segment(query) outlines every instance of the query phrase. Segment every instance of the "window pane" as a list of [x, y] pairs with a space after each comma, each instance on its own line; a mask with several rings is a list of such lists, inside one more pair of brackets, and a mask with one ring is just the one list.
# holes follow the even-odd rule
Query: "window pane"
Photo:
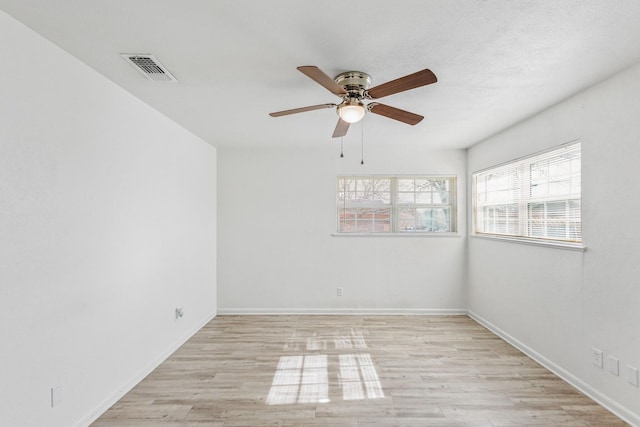
[[374, 210], [374, 221], [373, 228], [374, 226], [374, 231], [379, 232], [391, 232], [390, 222], [391, 212], [389, 208], [385, 208], [383, 209], [378, 209]]
[[376, 200], [381, 201], [384, 203], [390, 203], [391, 196], [390, 179], [374, 179], [373, 182], [373, 199]]
[[338, 201], [380, 201], [384, 203], [390, 203], [390, 179], [339, 179], [338, 192]]
[[408, 208], [404, 208], [399, 210], [399, 214], [398, 223], [399, 224], [398, 231], [415, 231], [416, 227], [416, 214], [415, 209]]
[[390, 208], [384, 208], [380, 209], [372, 208], [348, 208], [339, 210], [339, 232], [370, 232], [374, 231], [383, 232], [390, 232]]
[[354, 232], [356, 228], [356, 209], [344, 209], [340, 208], [339, 211], [339, 232]]
[[473, 179], [474, 223], [476, 233], [503, 234], [518, 237], [530, 237], [577, 242], [581, 240], [580, 192], [581, 188], [580, 144], [577, 143], [474, 174]]
[[[419, 204], [428, 204], [432, 203], [432, 193], [430, 192], [420, 192], [422, 193], [417, 193], [415, 196], [415, 202]], [[440, 203], [439, 199], [438, 198], [438, 203]]]
[[581, 235], [580, 216], [580, 200], [563, 200], [529, 204], [529, 227], [530, 235], [536, 237], [542, 237], [557, 240], [578, 241]]
[[375, 179], [374, 182], [375, 190], [379, 192], [390, 192], [391, 190], [390, 179]]
[[362, 233], [367, 233], [373, 231], [373, 224], [371, 220], [366, 221], [362, 219], [356, 222], [355, 232]]
[[374, 200], [387, 204], [391, 203], [391, 194], [388, 192], [379, 192], [374, 194]]
[[512, 204], [510, 205], [498, 205], [484, 208], [484, 218], [485, 232], [500, 234], [513, 234], [518, 232], [518, 205]]
[[542, 197], [548, 195], [548, 162], [546, 161], [544, 162], [539, 162], [535, 163], [530, 166], [530, 193], [531, 197]]
[[417, 209], [417, 227], [419, 231], [440, 232], [450, 232], [450, 213], [448, 208], [429, 208], [427, 209]]
[[431, 180], [427, 179], [415, 179], [414, 182], [415, 187], [415, 191], [431, 191]]
[[519, 197], [520, 173], [518, 169], [514, 167], [503, 167], [494, 171], [483, 173], [480, 178], [480, 184], [476, 187], [477, 191], [476, 198], [479, 202], [511, 202]]
[[448, 208], [401, 208], [399, 214], [399, 231], [406, 232], [416, 231], [425, 232], [450, 232], [450, 212]]
[[415, 200], [414, 193], [398, 193], [398, 202], [402, 204], [411, 204], [415, 203]]
[[449, 204], [450, 195], [449, 180], [437, 180], [437, 179], [430, 182], [432, 193], [433, 203], [440, 204]]
[[350, 233], [401, 232], [405, 231], [422, 232], [452, 232], [451, 219], [454, 208], [451, 203], [455, 189], [455, 177], [399, 177], [395, 178], [381, 177], [362, 177], [339, 177], [337, 188], [338, 232]]
[[414, 190], [414, 179], [407, 179], [401, 178], [397, 180], [398, 182], [398, 191], [409, 191], [413, 192]]
[[529, 218], [532, 220], [543, 220], [545, 216], [545, 204], [543, 203], [531, 203], [529, 206]]
[[356, 219], [356, 232], [368, 232], [372, 230], [373, 226], [373, 221], [374, 215], [372, 209], [365, 208], [355, 209]]
[[549, 196], [559, 196], [566, 195], [570, 194], [570, 179], [564, 180], [558, 180], [549, 183]]
[[534, 237], [545, 237], [545, 231], [544, 222], [542, 221], [532, 221], [530, 222], [529, 231], [529, 236]]

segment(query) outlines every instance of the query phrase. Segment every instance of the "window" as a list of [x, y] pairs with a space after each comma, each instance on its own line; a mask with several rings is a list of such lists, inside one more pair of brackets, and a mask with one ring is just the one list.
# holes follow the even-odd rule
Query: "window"
[[337, 181], [338, 233], [444, 233], [456, 231], [455, 193], [456, 187], [456, 178], [449, 176], [442, 177], [424, 176], [391, 177], [369, 176], [340, 176]]
[[552, 241], [578, 243], [582, 241], [581, 230], [581, 143], [573, 143], [554, 150], [526, 158], [473, 174], [474, 231], [476, 235], [489, 235], [522, 238], [543, 241]]

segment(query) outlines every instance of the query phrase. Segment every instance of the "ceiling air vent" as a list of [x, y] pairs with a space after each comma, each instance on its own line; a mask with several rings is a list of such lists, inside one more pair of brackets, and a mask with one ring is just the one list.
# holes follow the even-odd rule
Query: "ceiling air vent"
[[121, 56], [131, 64], [139, 71], [149, 79], [153, 81], [176, 82], [176, 78], [152, 55], [146, 54], [121, 54]]

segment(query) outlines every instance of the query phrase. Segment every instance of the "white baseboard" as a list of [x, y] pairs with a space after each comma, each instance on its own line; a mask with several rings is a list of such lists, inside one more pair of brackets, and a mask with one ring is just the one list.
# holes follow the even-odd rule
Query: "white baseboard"
[[75, 427], [83, 427], [88, 426], [101, 416], [105, 412], [148, 375], [189, 339], [210, 321], [218, 315], [214, 312], [206, 317], [185, 333], [181, 337], [162, 353], [152, 361], [136, 375], [108, 397], [87, 415], [73, 425]]
[[386, 308], [308, 308], [304, 309], [290, 308], [272, 308], [268, 309], [260, 308], [218, 308], [218, 315], [441, 315], [445, 316], [454, 315], [467, 315], [467, 309], [408, 309]]
[[636, 427], [640, 427], [640, 415], [629, 410], [605, 395], [596, 390], [572, 374], [545, 357], [493, 324], [472, 311], [468, 311], [468, 316], [500, 337], [507, 342], [515, 347], [581, 392], [592, 399], [629, 424]]

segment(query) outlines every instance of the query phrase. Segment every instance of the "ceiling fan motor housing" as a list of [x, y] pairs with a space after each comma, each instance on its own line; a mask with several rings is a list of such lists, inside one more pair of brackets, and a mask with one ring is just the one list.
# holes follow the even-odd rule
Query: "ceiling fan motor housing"
[[364, 95], [364, 91], [368, 89], [371, 85], [371, 78], [369, 74], [358, 71], [349, 71], [340, 74], [334, 78], [334, 81], [348, 92], [348, 97], [351, 98], [361, 99]]

